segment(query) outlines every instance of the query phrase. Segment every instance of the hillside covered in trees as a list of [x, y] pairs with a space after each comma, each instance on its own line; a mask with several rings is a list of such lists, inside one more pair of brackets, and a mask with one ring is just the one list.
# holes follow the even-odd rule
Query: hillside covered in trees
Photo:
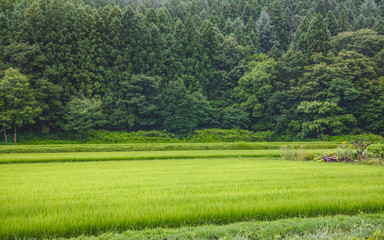
[[316, 137], [349, 133], [371, 132], [384, 135], [384, 1], [363, 0], [171, 0], [0, 0], [0, 124], [4, 129], [23, 128], [41, 132], [69, 130], [78, 130], [75, 121], [109, 130], [165, 130], [182, 136], [196, 129], [211, 128], [237, 128], [258, 131], [272, 130], [277, 134], [295, 137]]

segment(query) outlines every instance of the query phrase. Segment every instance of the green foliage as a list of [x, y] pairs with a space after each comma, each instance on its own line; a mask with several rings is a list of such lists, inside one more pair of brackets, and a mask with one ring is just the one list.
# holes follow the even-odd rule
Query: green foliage
[[360, 139], [364, 138], [365, 135], [367, 139], [367, 140], [371, 141], [371, 140], [375, 142], [376, 143], [384, 143], [384, 138], [383, 136], [370, 133], [368, 133], [366, 134], [347, 135], [332, 136], [328, 139], [331, 141], [335, 141], [342, 142], [344, 141], [349, 142], [356, 139]]
[[327, 15], [326, 21], [327, 27], [331, 35], [332, 36], [333, 36], [337, 35], [338, 31], [338, 24], [335, 16], [332, 11], [329, 11]]
[[338, 32], [344, 32], [349, 30], [350, 26], [349, 22], [348, 21], [348, 17], [345, 11], [344, 10], [343, 8], [340, 12], [338, 19]]
[[332, 44], [335, 48], [337, 52], [338, 52], [344, 49], [350, 51], [355, 51], [366, 56], [372, 57], [384, 48], [384, 35], [378, 35], [375, 31], [368, 29], [364, 29], [354, 32], [347, 32], [341, 33], [332, 39]]
[[276, 77], [275, 72], [275, 68], [276, 64], [275, 60], [264, 55], [260, 53], [260, 55], [255, 56], [255, 61], [251, 61], [248, 65], [251, 70], [245, 74], [239, 81], [239, 86], [235, 90], [237, 97], [242, 101], [240, 105], [241, 109], [246, 109], [250, 114], [253, 120], [252, 121], [253, 124], [262, 122], [269, 118], [266, 112], [268, 109], [268, 101], [273, 91], [273, 84]]
[[0, 118], [1, 124], [4, 128], [4, 129], [10, 126], [13, 126], [15, 131], [14, 141], [16, 144], [16, 126], [20, 127], [29, 124], [34, 124], [37, 117], [42, 111], [35, 97], [35, 93], [31, 87], [28, 77], [20, 73], [18, 69], [10, 68], [5, 71], [4, 77], [0, 79]]
[[306, 52], [310, 55], [314, 54], [315, 53], [320, 53], [327, 54], [331, 49], [330, 38], [330, 34], [328, 30], [325, 22], [322, 16], [318, 15], [310, 22], [307, 35], [306, 37], [307, 47]]
[[338, 159], [342, 161], [346, 161], [346, 162], [350, 161], [355, 157], [355, 153], [354, 153], [352, 144], [348, 143], [349, 142], [344, 141], [342, 145], [338, 146], [335, 151], [335, 154]]
[[270, 21], [270, 19], [269, 14], [265, 11], [263, 10], [260, 14], [260, 15], [256, 23], [260, 40], [260, 46], [263, 53], [267, 53], [273, 46], [279, 46], [280, 44], [277, 38], [277, 36], [274, 27]]
[[104, 116], [101, 109], [101, 102], [96, 100], [75, 98], [66, 104], [63, 110], [63, 117], [66, 122], [62, 124], [63, 129], [67, 131], [76, 132], [79, 136], [81, 141], [85, 134], [94, 127], [102, 125], [105, 123]]
[[371, 14], [375, 15], [379, 13], [380, 10], [378, 8], [375, 1], [373, 0], [363, 0], [365, 1], [361, 4], [360, 9], [361, 14], [365, 16], [365, 17], [369, 17]]
[[301, 132], [297, 135], [304, 137], [313, 134], [320, 136], [323, 134], [339, 134], [348, 130], [350, 126], [356, 123], [356, 120], [354, 116], [350, 114], [343, 114], [342, 109], [338, 107], [336, 103], [330, 102], [325, 101], [325, 102], [314, 101], [310, 102], [304, 101], [298, 106], [297, 110], [299, 113], [305, 115], [307, 119], [301, 123]]
[[372, 153], [373, 153], [374, 157], [384, 159], [384, 145], [380, 144], [381, 145], [373, 145], [369, 146], [367, 150]]
[[171, 82], [167, 88], [162, 93], [162, 97], [160, 105], [160, 113], [162, 120], [162, 128], [168, 131], [176, 134], [180, 136], [184, 136], [196, 129], [205, 125], [208, 125], [210, 120], [210, 115], [211, 109], [209, 104], [205, 97], [199, 92], [190, 93], [186, 88], [182, 81], [177, 81], [175, 82]]
[[253, 142], [272, 141], [274, 133], [272, 131], [258, 132], [253, 132], [245, 130], [233, 129], [228, 130], [218, 129], [207, 129], [203, 130], [198, 130], [190, 137], [189, 141], [196, 142], [237, 142], [241, 141], [248, 142]]
[[116, 132], [112, 132], [105, 130], [99, 130], [95, 131], [93, 130], [88, 133], [85, 141], [92, 143], [109, 143], [107, 144], [114, 143], [150, 143], [163, 142], [161, 143], [168, 142], [177, 142], [180, 140], [169, 134], [159, 131], [154, 130], [150, 131], [142, 131], [142, 130], [135, 132], [124, 132], [120, 131]]
[[129, 129], [152, 128], [157, 122], [159, 117], [157, 113], [158, 103], [160, 95], [160, 89], [161, 78], [142, 75], [133, 75], [127, 80], [119, 82], [119, 87], [111, 96], [114, 100], [111, 105], [107, 104], [110, 109], [106, 109], [107, 112], [110, 112], [109, 119], [110, 124], [121, 129]]

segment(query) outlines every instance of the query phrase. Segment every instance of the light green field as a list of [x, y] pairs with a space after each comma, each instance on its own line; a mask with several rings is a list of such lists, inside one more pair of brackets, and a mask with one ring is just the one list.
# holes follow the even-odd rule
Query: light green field
[[21, 237], [55, 237], [76, 236], [83, 234], [97, 234], [112, 230], [138, 229], [156, 227], [173, 227], [204, 224], [208, 223], [219, 224], [256, 219], [260, 220], [304, 216], [311, 216], [341, 214], [355, 214], [359, 211], [377, 213], [382, 213], [384, 209], [384, 168], [379, 166], [368, 166], [339, 163], [333, 164], [253, 158], [208, 159], [133, 161], [15, 164], [0, 164], [0, 238], [7, 239]]
[[284, 144], [297, 148], [302, 146], [308, 149], [317, 149], [336, 148], [341, 142], [293, 142], [289, 143], [279, 142], [219, 142], [217, 143], [138, 143], [116, 144], [64, 144], [30, 145], [15, 145], [11, 144], [5, 145], [0, 145], [0, 153], [47, 153], [70, 152], [102, 152], [125, 151], [162, 151], [185, 150], [251, 150], [274, 149], [279, 149]]
[[[0, 164], [11, 163], [28, 163], [51, 162], [65, 162], [72, 161], [76, 162], [85, 161], [100, 161], [123, 160], [141, 160], [164, 159], [184, 159], [207, 158], [218, 158], [241, 157], [274, 157], [276, 158], [280, 156], [280, 149], [273, 149], [271, 150], [206, 150], [184, 151], [142, 151], [120, 152], [83, 152], [61, 153], [35, 153], [13, 154], [0, 154]], [[319, 154], [328, 150], [326, 149], [307, 149], [306, 152]]]

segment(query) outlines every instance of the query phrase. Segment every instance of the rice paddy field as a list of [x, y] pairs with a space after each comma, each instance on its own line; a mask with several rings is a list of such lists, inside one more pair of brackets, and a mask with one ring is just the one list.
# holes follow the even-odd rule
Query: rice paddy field
[[[70, 152], [38, 153], [34, 152], [24, 153], [0, 153], [0, 239], [75, 237], [82, 235], [98, 235], [107, 232], [120, 232], [145, 229], [164, 228], [173, 228], [211, 224], [217, 225], [248, 221], [260, 221], [307, 217], [330, 216], [341, 214], [352, 215], [362, 213], [383, 214], [384, 206], [384, 167], [341, 163], [326, 163], [280, 160], [278, 149], [208, 150], [163, 150], [143, 151], [141, 146], [138, 150], [115, 152]], [[328, 150], [319, 148], [306, 148], [307, 153], [320, 153]], [[6, 147], [2, 146], [4, 152]]]

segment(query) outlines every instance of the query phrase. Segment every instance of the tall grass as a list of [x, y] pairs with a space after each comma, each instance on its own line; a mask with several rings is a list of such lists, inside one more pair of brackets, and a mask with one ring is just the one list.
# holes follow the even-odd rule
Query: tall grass
[[77, 236], [81, 234], [94, 234], [114, 230], [138, 229], [156, 227], [173, 227], [211, 223], [218, 224], [255, 219], [260, 220], [293, 217], [344, 214], [354, 214], [360, 211], [369, 212], [382, 212], [384, 208], [384, 168], [375, 166], [362, 166], [343, 164], [327, 164], [307, 162], [238, 158], [225, 159], [156, 161], [128, 161], [69, 163], [20, 164], [0, 165], [0, 238], [5, 239], [27, 237]]
[[[280, 157], [280, 150], [273, 149], [271, 150], [205, 150], [183, 151], [142, 151], [120, 152], [75, 152], [67, 153], [34, 153], [12, 154], [0, 154], [0, 164], [19, 163], [32, 163], [55, 162], [71, 162], [94, 161], [105, 161], [128, 160], [142, 160], [165, 159], [185, 159], [208, 158], [218, 158], [241, 157]], [[324, 149], [308, 149], [307, 152], [317, 153], [321, 153], [325, 151]]]

